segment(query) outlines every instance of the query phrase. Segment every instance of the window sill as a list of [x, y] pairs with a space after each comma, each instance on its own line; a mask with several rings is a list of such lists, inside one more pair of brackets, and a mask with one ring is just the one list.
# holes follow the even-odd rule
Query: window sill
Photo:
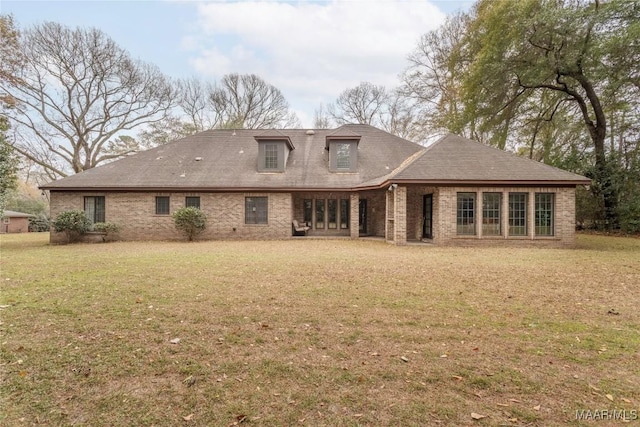
[[562, 240], [559, 236], [533, 236], [535, 237], [527, 236], [494, 236], [462, 235], [457, 235], [453, 237], [454, 239], [481, 240], [525, 240], [534, 241], [541, 240], [558, 241]]

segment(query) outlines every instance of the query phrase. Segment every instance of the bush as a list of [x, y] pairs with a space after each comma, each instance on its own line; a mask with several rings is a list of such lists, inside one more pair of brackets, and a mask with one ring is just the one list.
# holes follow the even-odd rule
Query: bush
[[77, 241], [82, 235], [91, 230], [92, 223], [86, 216], [84, 212], [80, 210], [72, 210], [70, 211], [65, 211], [59, 214], [52, 223], [53, 227], [56, 232], [64, 232], [67, 236], [68, 243]]
[[196, 236], [204, 231], [206, 227], [206, 216], [200, 209], [193, 207], [183, 207], [174, 212], [172, 216], [175, 224], [175, 227], [185, 235], [189, 241], [193, 241]]
[[110, 222], [98, 222], [93, 225], [93, 230], [106, 233], [107, 235], [116, 233], [119, 231], [119, 227], [117, 224]]
[[46, 215], [38, 215], [35, 217], [29, 217], [29, 232], [45, 232], [50, 230], [50, 222]]

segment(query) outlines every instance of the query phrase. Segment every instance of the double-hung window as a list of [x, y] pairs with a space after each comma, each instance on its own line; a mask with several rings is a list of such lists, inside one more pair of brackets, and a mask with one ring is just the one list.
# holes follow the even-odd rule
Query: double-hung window
[[528, 193], [509, 193], [509, 236], [527, 236], [527, 207]]
[[554, 193], [535, 193], [535, 234], [538, 236], [554, 236]]
[[169, 215], [170, 213], [170, 197], [168, 196], [157, 196], [155, 199], [155, 211], [156, 215]]
[[501, 236], [501, 213], [502, 193], [483, 193], [483, 211], [482, 234], [488, 236]]
[[344, 169], [348, 170], [351, 166], [350, 159], [351, 144], [347, 143], [337, 143], [336, 146], [336, 169]]
[[84, 208], [85, 214], [89, 220], [93, 223], [105, 222], [105, 196], [85, 196], [84, 199]]
[[194, 207], [200, 209], [200, 197], [194, 196], [187, 196], [185, 199], [185, 207]]
[[269, 170], [274, 170], [278, 169], [278, 144], [274, 143], [265, 143], [265, 158], [264, 169]]
[[245, 224], [268, 224], [268, 197], [245, 197]]
[[459, 192], [457, 195], [457, 235], [476, 235], [475, 223], [476, 203], [476, 193], [468, 192]]

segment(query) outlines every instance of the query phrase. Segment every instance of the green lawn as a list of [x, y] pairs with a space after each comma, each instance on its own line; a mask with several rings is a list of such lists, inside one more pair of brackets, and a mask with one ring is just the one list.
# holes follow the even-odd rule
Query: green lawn
[[[48, 234], [0, 236], [0, 425], [166, 426], [291, 425], [317, 426], [396, 425], [498, 426], [618, 425], [620, 421], [578, 421], [575, 411], [620, 410], [640, 416], [640, 239], [580, 235], [577, 249], [395, 247], [382, 242], [337, 240], [303, 240], [268, 242], [163, 242], [48, 245]], [[486, 417], [473, 420], [472, 413]]]

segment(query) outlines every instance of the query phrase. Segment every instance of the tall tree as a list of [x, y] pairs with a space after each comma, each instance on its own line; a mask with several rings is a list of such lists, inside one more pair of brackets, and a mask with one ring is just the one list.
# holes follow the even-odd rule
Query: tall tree
[[462, 90], [462, 79], [469, 62], [468, 58], [464, 55], [463, 40], [467, 30], [469, 15], [459, 13], [448, 17], [442, 26], [423, 35], [415, 48], [408, 57], [409, 66], [402, 75], [402, 85], [400, 89], [403, 95], [414, 102], [414, 110], [421, 125], [435, 133], [451, 132], [479, 140], [484, 140], [483, 135], [479, 134], [474, 121], [464, 121], [464, 104], [461, 98]]
[[358, 86], [344, 90], [333, 103], [328, 105], [326, 115], [329, 122], [334, 122], [340, 125], [349, 123], [366, 124], [382, 128], [386, 131], [400, 137], [419, 140], [423, 136], [418, 125], [413, 102], [398, 90], [389, 90], [381, 85], [375, 85], [369, 82], [361, 82]]
[[[444, 118], [439, 124], [455, 131], [465, 130], [473, 137], [503, 148], [507, 146], [509, 139], [529, 138], [532, 153], [537, 147], [549, 154], [552, 135], [576, 138], [574, 124], [578, 124], [589, 142], [588, 155], [594, 160], [592, 189], [602, 198], [606, 221], [611, 227], [616, 225], [616, 205], [619, 200], [611, 164], [617, 161], [605, 144], [607, 135], [612, 130], [608, 123], [608, 109], [614, 106], [615, 93], [631, 92], [638, 94], [640, 46], [640, 3], [636, 1], [612, 0], [606, 2], [581, 0], [479, 0], [470, 12], [448, 22], [444, 30], [426, 35], [413, 58], [413, 73], [406, 79], [415, 94], [435, 101], [439, 117]], [[637, 115], [639, 102], [627, 100], [625, 108]], [[453, 90], [455, 103], [441, 101], [449, 99], [447, 90]], [[419, 72], [427, 69], [427, 80]], [[438, 38], [438, 34], [452, 36]]]
[[[0, 89], [0, 217], [4, 211], [8, 193], [17, 187], [17, 173], [19, 160], [10, 144], [6, 133], [9, 129], [9, 124], [6, 112], [14, 107], [15, 101], [5, 92]], [[12, 16], [4, 15], [0, 15], [0, 81], [17, 82], [16, 74], [22, 63], [22, 59], [18, 47], [18, 40], [19, 34], [15, 26]]]
[[[0, 81], [17, 82], [19, 71], [24, 63], [24, 59], [21, 54], [19, 46], [19, 34], [12, 15], [0, 15]], [[0, 102], [4, 102], [7, 93], [0, 93], [1, 97]]]
[[20, 54], [24, 61], [14, 79], [0, 79], [0, 89], [16, 101], [16, 108], [9, 113], [12, 123], [16, 125], [17, 136], [14, 147], [17, 152], [39, 165], [53, 178], [79, 172], [124, 155], [132, 150], [129, 144], [119, 145], [118, 134], [141, 125], [161, 120], [173, 105], [175, 96], [170, 82], [155, 66], [135, 60], [104, 33], [96, 29], [72, 29], [50, 22], [35, 26], [20, 36]]
[[17, 181], [18, 159], [13, 149], [7, 141], [5, 132], [8, 130], [8, 123], [4, 116], [0, 116], [0, 217], [4, 211], [7, 198], [9, 192], [17, 187]]
[[[512, 120], [526, 100], [541, 93], [550, 93], [548, 104], [554, 108], [568, 102], [578, 107], [580, 119], [591, 140], [595, 159], [594, 178], [602, 194], [606, 221], [615, 227], [617, 195], [612, 179], [605, 143], [607, 132], [607, 121], [604, 99], [610, 87], [632, 83], [626, 76], [637, 75], [638, 64], [611, 61], [620, 57], [609, 47], [619, 45], [622, 40], [631, 40], [629, 32], [636, 33], [640, 15], [640, 5], [636, 2], [614, 0], [604, 3], [563, 0], [530, 0], [519, 2], [481, 0], [475, 8], [476, 17], [469, 26], [467, 44], [476, 53], [466, 84], [469, 114], [478, 114], [486, 118], [491, 117], [487, 122], [502, 127], [505, 138]], [[640, 45], [637, 40], [627, 48], [633, 58], [640, 53]]]
[[375, 125], [380, 122], [380, 117], [384, 112], [388, 99], [387, 91], [385, 87], [367, 82], [362, 82], [358, 86], [344, 90], [338, 97], [334, 104], [329, 105], [328, 110], [331, 117], [339, 124], [353, 123]]
[[218, 84], [211, 88], [208, 94], [208, 101], [213, 113], [215, 127], [230, 128], [248, 128], [252, 129], [265, 128], [280, 128], [299, 127], [300, 123], [295, 113], [290, 110], [289, 105], [281, 91], [258, 76], [253, 74], [247, 74], [241, 75], [236, 73], [225, 75]]
[[333, 123], [331, 117], [324, 104], [321, 103], [319, 107], [314, 110], [314, 114], [313, 127], [317, 129], [328, 129], [332, 127]]

